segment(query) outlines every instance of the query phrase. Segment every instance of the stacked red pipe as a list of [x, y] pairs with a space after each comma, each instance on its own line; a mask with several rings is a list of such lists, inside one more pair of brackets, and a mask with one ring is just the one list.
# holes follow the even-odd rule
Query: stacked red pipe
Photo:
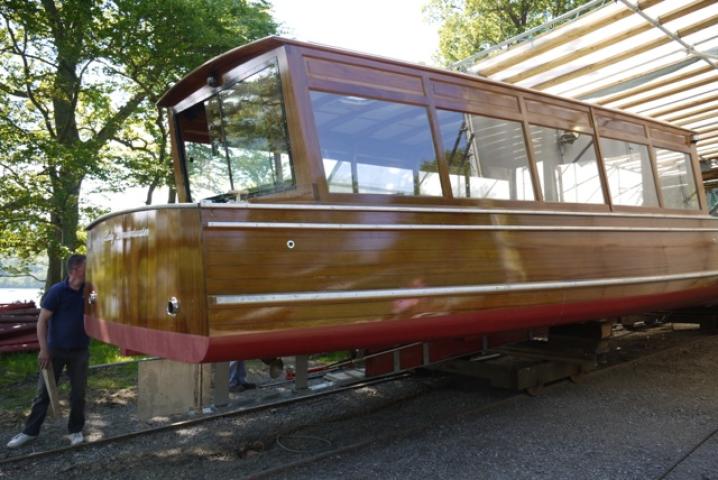
[[34, 302], [21, 303], [0, 304], [0, 353], [24, 351], [35, 351], [39, 350], [39, 344], [37, 340], [36, 327], [39, 311]]

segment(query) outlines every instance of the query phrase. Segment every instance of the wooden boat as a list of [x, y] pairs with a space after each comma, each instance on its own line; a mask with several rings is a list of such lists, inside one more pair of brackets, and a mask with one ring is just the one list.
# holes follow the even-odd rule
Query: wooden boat
[[718, 222], [708, 215], [691, 131], [656, 121], [458, 73], [271, 36], [228, 52], [198, 67], [167, 92], [158, 104], [169, 112], [178, 192], [182, 203], [117, 212], [101, 217], [89, 226], [87, 330], [92, 336], [137, 351], [191, 363], [373, 347], [436, 339], [458, 339], [660, 309], [706, 304], [718, 294]]

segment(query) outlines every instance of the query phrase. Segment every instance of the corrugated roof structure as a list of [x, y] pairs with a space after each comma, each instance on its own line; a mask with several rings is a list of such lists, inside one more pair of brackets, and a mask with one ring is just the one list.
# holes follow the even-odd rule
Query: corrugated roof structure
[[458, 69], [477, 74], [481, 76], [662, 120], [697, 132], [697, 151], [703, 161], [718, 161], [718, 0], [595, 0], [546, 24], [479, 53], [455, 65]]

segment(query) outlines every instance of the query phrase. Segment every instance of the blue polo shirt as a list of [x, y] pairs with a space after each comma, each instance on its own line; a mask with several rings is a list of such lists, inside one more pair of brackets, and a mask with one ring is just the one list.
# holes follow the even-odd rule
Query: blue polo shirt
[[84, 312], [83, 289], [75, 290], [70, 287], [67, 278], [64, 281], [54, 284], [46, 293], [41, 302], [41, 307], [54, 312], [49, 322], [48, 343], [49, 349], [76, 349], [87, 348], [89, 344], [89, 339], [84, 329]]

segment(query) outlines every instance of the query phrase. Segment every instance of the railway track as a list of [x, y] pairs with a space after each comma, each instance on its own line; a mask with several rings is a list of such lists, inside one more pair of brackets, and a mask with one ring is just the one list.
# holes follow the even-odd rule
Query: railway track
[[[0, 475], [4, 467], [13, 466], [14, 471], [41, 459], [50, 459], [54, 457], [62, 457], [84, 450], [96, 449], [164, 432], [186, 430], [224, 418], [234, 418], [251, 415], [266, 410], [282, 408], [294, 404], [335, 394], [407, 378], [410, 374], [402, 373], [359, 382], [319, 392], [266, 403], [225, 412], [182, 421], [171, 424], [107, 438], [87, 443], [74, 447], [64, 447], [0, 460]], [[305, 457], [278, 465], [254, 471], [241, 478], [270, 478], [293, 470], [311, 465], [333, 456], [349, 453], [377, 443], [386, 443], [415, 435], [432, 428], [436, 423], [436, 419], [424, 420], [418, 418], [415, 423], [409, 427], [371, 436], [349, 444], [333, 447], [331, 442], [324, 441], [320, 438], [303, 435], [307, 441], [319, 444], [319, 448], [304, 450]], [[603, 367], [586, 374], [587, 378], [619, 368], [624, 368], [655, 355], [665, 354], [674, 349], [683, 348], [704, 337], [697, 335], [669, 348], [658, 350], [627, 361]], [[498, 400], [457, 413], [450, 418], [442, 421], [456, 421], [488, 412], [512, 401], [524, 393], [509, 394]], [[274, 439], [278, 451], [283, 448], [287, 440], [301, 440], [303, 425], [277, 435]], [[624, 333], [622, 337], [631, 337], [634, 333]]]
[[[427, 421], [417, 421], [414, 425], [399, 431], [394, 430], [386, 434], [374, 436], [340, 447], [325, 450], [307, 457], [259, 471], [253, 472], [239, 478], [243, 480], [257, 480], [271, 478], [276, 478], [280, 475], [289, 473], [295, 470], [315, 464], [332, 457], [359, 451], [370, 446], [374, 446], [408, 438], [436, 427], [438, 421], [434, 418]], [[656, 356], [669, 354], [673, 351], [678, 351], [700, 341], [706, 337], [698, 336], [676, 345], [649, 353], [630, 360], [603, 366], [582, 375], [582, 381], [620, 369], [628, 369], [638, 363]], [[450, 422], [455, 423], [478, 416], [507, 405], [519, 398], [525, 396], [527, 392], [514, 392], [502, 399], [453, 414], [448, 418], [443, 419], [443, 423]], [[692, 454], [712, 438], [718, 435], [718, 427], [714, 431], [684, 455], [660, 476], [654, 480], [665, 480], [679, 465], [688, 460]], [[616, 338], [623, 338], [633, 336], [637, 333], [632, 331], [621, 334]]]
[[0, 460], [0, 467], [7, 465], [34, 461], [43, 458], [75, 452], [87, 449], [102, 447], [114, 443], [121, 442], [168, 431], [185, 429], [225, 418], [238, 417], [244, 415], [249, 415], [266, 410], [285, 406], [326, 396], [375, 385], [407, 377], [411, 374], [403, 371], [402, 373], [387, 375], [340, 386], [312, 393], [300, 394], [290, 398], [268, 402], [257, 405], [235, 409], [228, 411], [176, 422], [169, 424], [114, 436], [83, 443], [75, 446], [68, 446], [36, 452], [25, 455], [15, 456]]

